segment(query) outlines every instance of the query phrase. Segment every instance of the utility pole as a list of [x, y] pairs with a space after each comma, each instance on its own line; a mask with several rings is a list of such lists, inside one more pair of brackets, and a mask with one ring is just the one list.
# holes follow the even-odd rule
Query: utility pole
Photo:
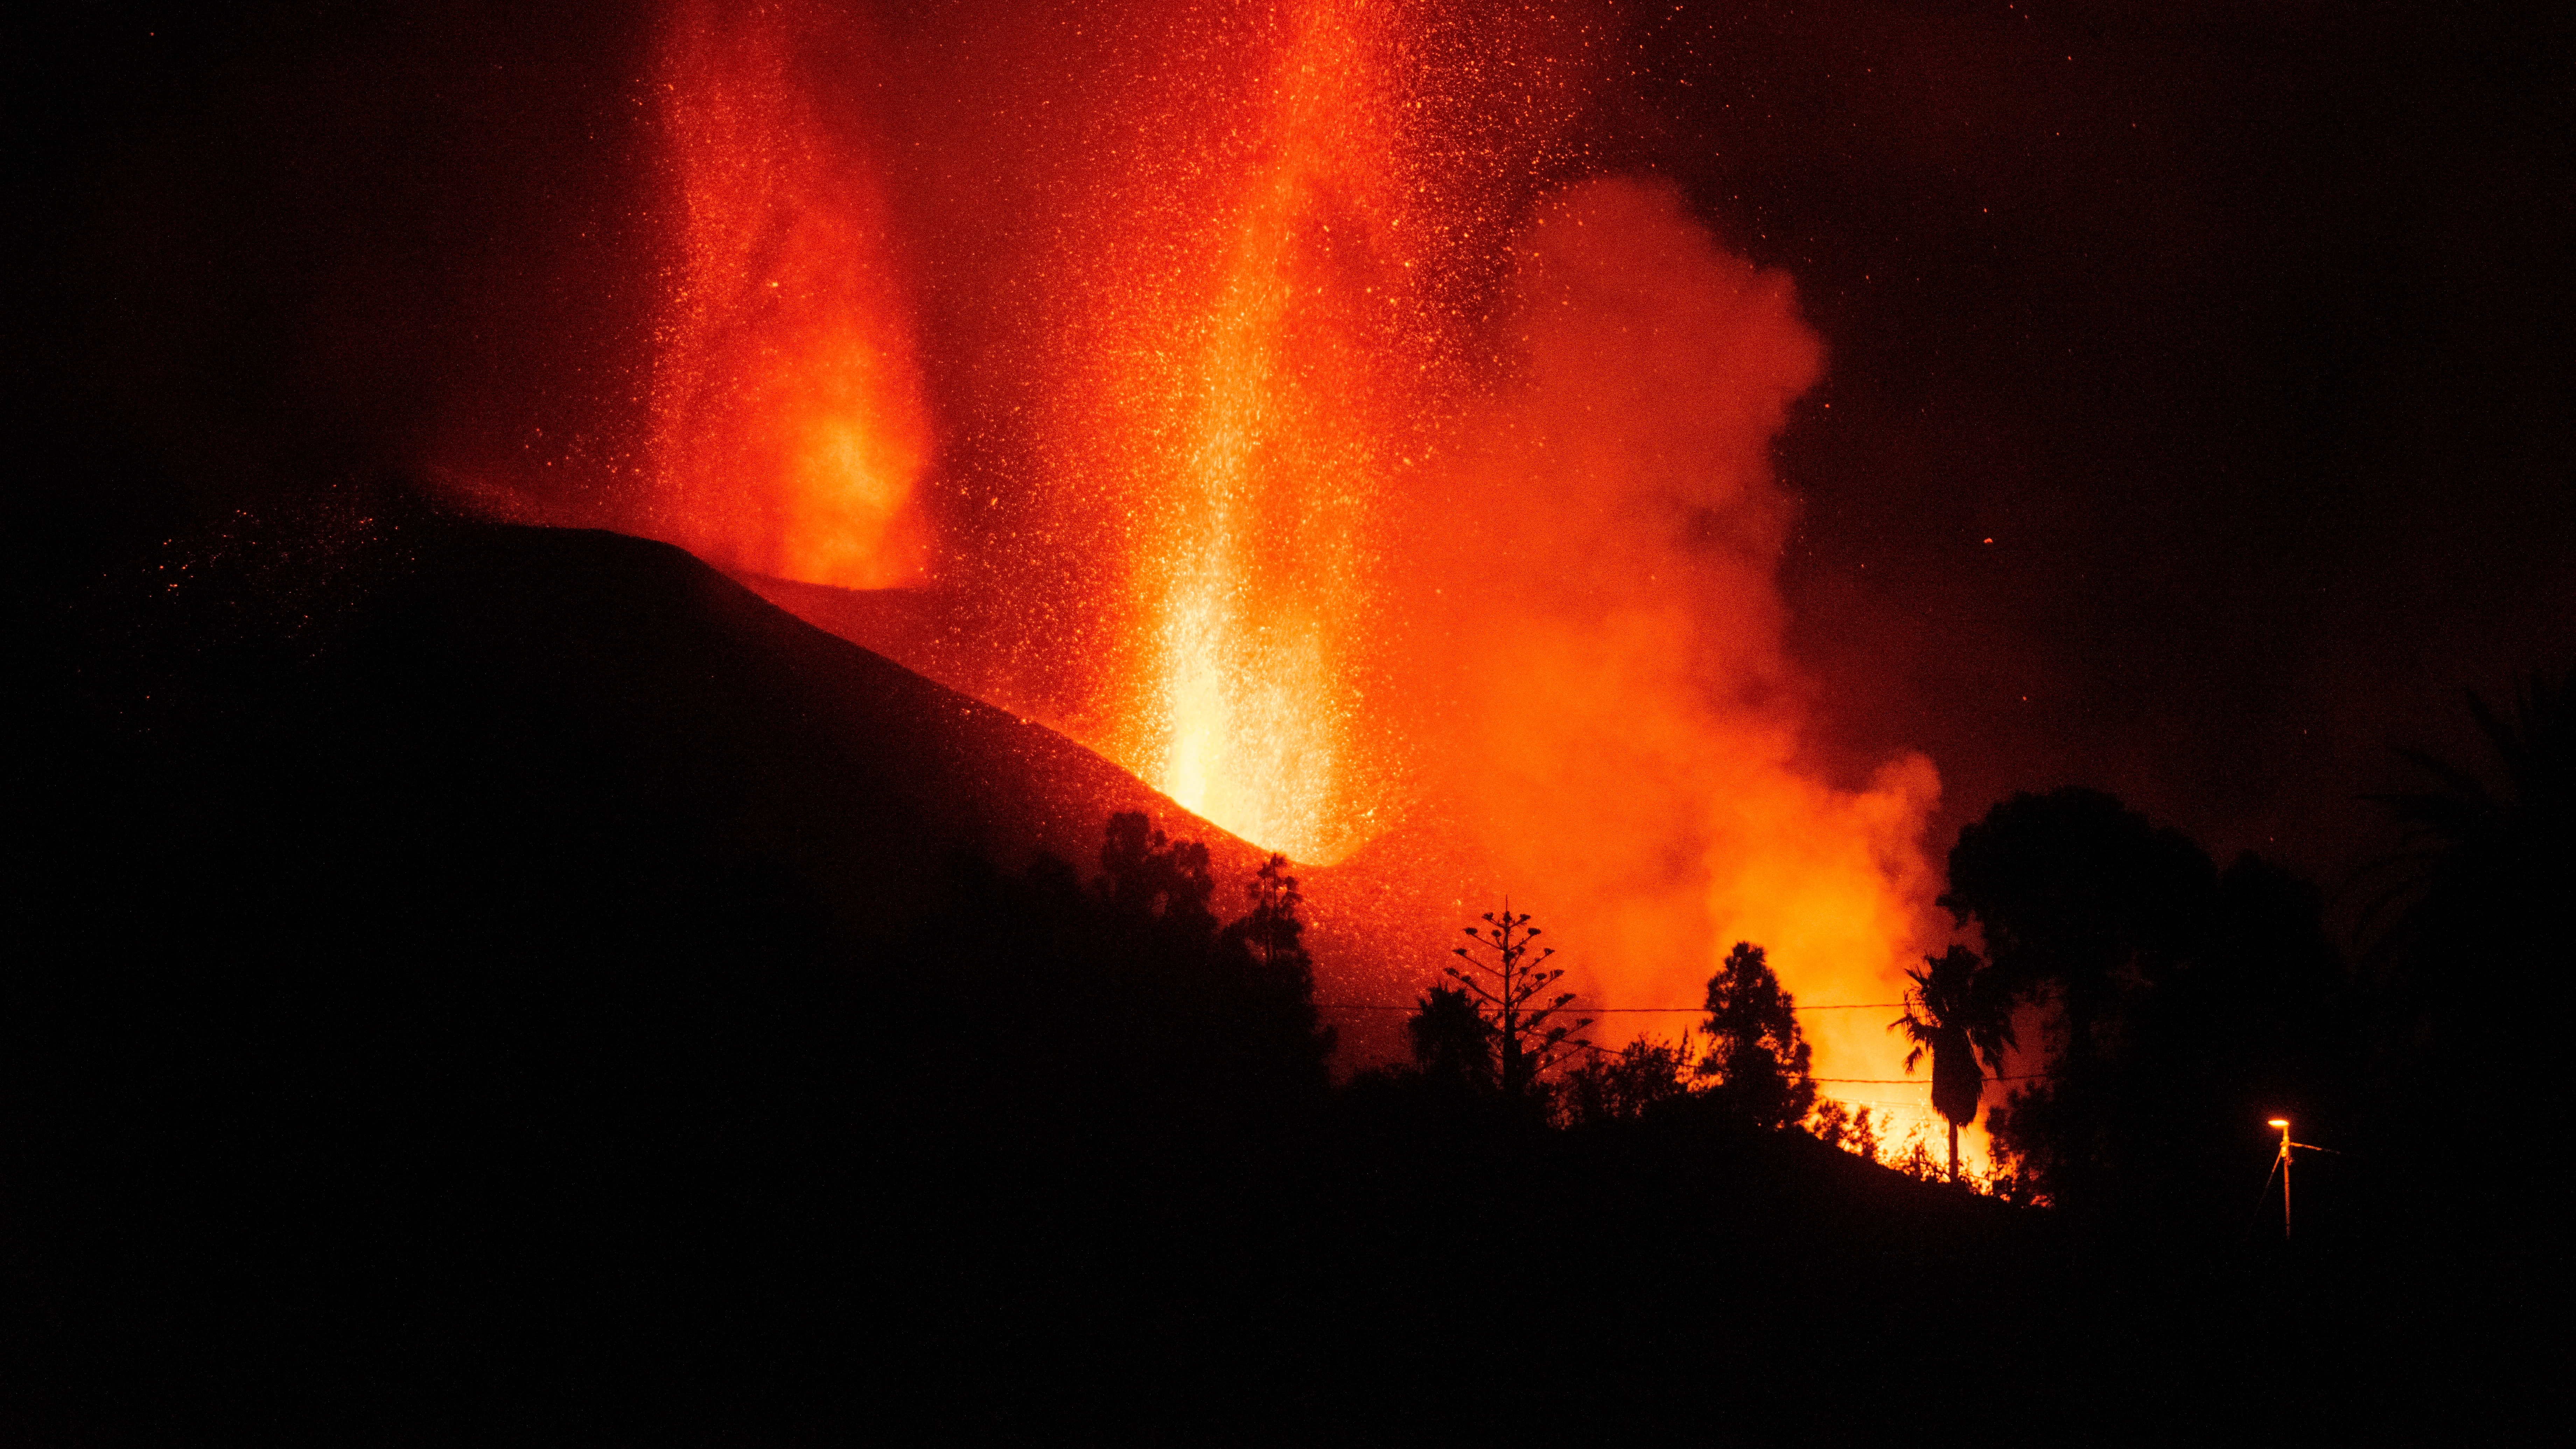
[[2290, 1172], [2293, 1144], [2289, 1134], [2290, 1124], [2287, 1119], [2270, 1119], [2268, 1124], [2281, 1129], [2281, 1138], [2276, 1161], [2276, 1167], [2282, 1179], [2284, 1236], [2285, 1242], [2292, 1238], [2292, 1208]]

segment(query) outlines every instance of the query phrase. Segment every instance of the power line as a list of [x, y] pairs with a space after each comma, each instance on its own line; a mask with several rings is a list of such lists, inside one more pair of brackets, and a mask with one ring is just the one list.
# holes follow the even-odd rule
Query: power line
[[[1868, 1085], [1932, 1085], [1927, 1078], [1805, 1078], [1813, 1083], [1864, 1083]], [[2013, 1073], [1999, 1078], [1985, 1078], [1991, 1083], [2025, 1083], [2029, 1080], [2037, 1080], [2051, 1073]]]
[[[1604, 1014], [1623, 1013], [1703, 1014], [1709, 1009], [1705, 1006], [1673, 1007], [1597, 1007], [1574, 1005], [1565, 1009], [1571, 1011]], [[1410, 1013], [1420, 1009], [1415, 1005], [1389, 1005], [1372, 1003], [1316, 1002], [1316, 1006], [1321, 1009], [1404, 1012]], [[1865, 1009], [1900, 1009], [1906, 1004], [1902, 1002], [1883, 1003], [1847, 1003], [1792, 1006], [1792, 1010], [1798, 1012]]]
[[[1889, 1079], [1833, 1078], [1807, 1075], [1804, 1080], [1817, 1083], [1922, 1086], [1928, 1088], [1931, 1084], [1928, 1078], [1916, 1077]], [[2052, 1073], [1989, 1074], [1981, 1077], [1981, 1082], [1996, 1082], [2044, 1079], [2052, 1077]], [[1582, 1047], [1603, 1056], [1617, 1056], [1617, 1051], [1587, 1041], [1579, 1041], [1570, 1044]]]
[[[1705, 1005], [1690, 1007], [1591, 1007], [1569, 1008], [1606, 1013], [1705, 1013], [1708, 1009]], [[1902, 1002], [1883, 1003], [1847, 1003], [1792, 1006], [1791, 1010], [1797, 1012], [1866, 1009], [1900, 1009], [1906, 1004]]]
[[[1806, 1080], [1820, 1083], [1882, 1085], [1930, 1086], [1928, 1078], [1876, 1079], [1811, 1077]], [[1639, 1007], [1619, 1008], [1571, 1006], [1568, 1011], [1606, 1013], [1623, 1012], [1703, 1013], [1706, 1007]], [[1316, 1002], [1317, 1009], [1414, 1012], [1419, 1007], [1361, 1003]], [[1793, 1007], [1795, 1011], [1902, 1008], [1906, 1003], [1843, 1003]], [[2048, 1073], [1988, 1075], [1981, 1080], [1997, 1082], [2043, 1079], [2053, 1075]], [[1610, 1050], [1588, 1043], [1581, 1043], [1602, 1054], [1611, 1054]]]

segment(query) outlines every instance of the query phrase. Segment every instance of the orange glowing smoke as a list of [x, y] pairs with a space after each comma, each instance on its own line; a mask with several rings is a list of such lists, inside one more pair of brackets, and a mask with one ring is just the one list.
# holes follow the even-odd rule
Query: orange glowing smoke
[[[1776, 571], [1795, 505], [1774, 479], [1769, 451], [1793, 401], [1821, 375], [1822, 345], [1797, 316], [1791, 282], [1726, 252], [1666, 186], [1605, 178], [1544, 197], [1510, 244], [1515, 268], [1496, 322], [1498, 370], [1483, 407], [1470, 412], [1454, 466], [1411, 521], [1405, 610], [1430, 619], [1408, 673], [1441, 684], [1426, 712], [1439, 793], [1460, 804], [1493, 876], [1548, 925], [1587, 1000], [1610, 1007], [1693, 1003], [1733, 941], [1757, 940], [1800, 1000], [1818, 1004], [1898, 1000], [1904, 967], [1945, 936], [1921, 836], [1940, 789], [1932, 763], [1911, 753], [1883, 763], [1867, 780], [1838, 785], [1812, 760], [1810, 689], [1785, 650]], [[1804, 1021], [1822, 1077], [1900, 1078], [1902, 1053], [1881, 1010], [1810, 1013]], [[1904, 1088], [1844, 1086], [1826, 1093], [1870, 1101], [1918, 1097]], [[1614, 1041], [1645, 1023], [1628, 1016], [1595, 1029]], [[1673, 1031], [1690, 1018], [1647, 1019]]]
[[654, 501], [644, 527], [730, 568], [861, 589], [917, 582], [927, 564], [927, 534], [913, 497], [931, 445], [903, 294], [891, 265], [884, 188], [870, 160], [868, 48], [855, 20], [823, 7], [758, 7], [720, 18], [711, 4], [678, 6], [665, 34], [656, 75], [681, 252], [655, 357], [649, 421]]

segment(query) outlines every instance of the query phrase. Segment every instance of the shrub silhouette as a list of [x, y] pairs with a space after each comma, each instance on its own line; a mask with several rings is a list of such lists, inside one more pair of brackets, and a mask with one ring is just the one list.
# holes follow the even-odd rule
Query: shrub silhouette
[[1668, 1103], [1687, 1099], [1694, 1065], [1688, 1031], [1673, 1042], [1657, 1042], [1641, 1036], [1614, 1053], [1596, 1051], [1562, 1076], [1555, 1101], [1560, 1119], [1570, 1126], [1634, 1119]]

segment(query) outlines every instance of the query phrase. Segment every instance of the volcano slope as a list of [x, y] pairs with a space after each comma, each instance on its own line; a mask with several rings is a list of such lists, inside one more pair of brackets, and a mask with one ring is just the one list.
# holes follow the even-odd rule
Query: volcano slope
[[[1319, 997], [1327, 1002], [1337, 1031], [1336, 1066], [1345, 1073], [1401, 1061], [1407, 1056], [1401, 1013], [1426, 984], [1439, 981], [1459, 928], [1474, 916], [1461, 903], [1474, 900], [1480, 910], [1503, 897], [1496, 873], [1474, 853], [1471, 830], [1426, 818], [1409, 822], [1331, 866], [1296, 861]], [[736, 581], [806, 623], [970, 696], [1004, 706], [1025, 717], [1045, 717], [1043, 704], [1027, 697], [1010, 674], [1011, 650], [994, 646], [991, 620], [959, 598], [930, 589], [853, 590], [739, 572]], [[1195, 838], [1209, 839], [1219, 864], [1258, 859], [1258, 851], [1186, 815]], [[1157, 792], [1150, 797], [1170, 811], [1172, 805]]]
[[[182, 546], [49, 619], [26, 668], [9, 876], [10, 954], [0, 1056], [12, 1403], [72, 1427], [196, 1425], [216, 1400], [278, 1423], [337, 1416], [426, 1432], [458, 1423], [892, 1422], [1044, 1433], [1095, 1416], [1233, 1429], [1871, 1422], [1980, 1375], [2007, 1374], [2016, 1406], [2095, 1424], [2114, 1409], [2301, 1361], [2247, 1350], [2245, 1303], [2184, 1302], [2135, 1265], [2108, 1274], [2026, 1214], [1908, 1181], [1795, 1135], [1751, 1134], [1685, 1115], [1596, 1134], [1555, 1134], [1393, 1088], [1326, 1091], [1312, 1012], [1274, 992], [1218, 990], [1179, 910], [1123, 925], [1082, 882], [1116, 810], [1208, 844], [1219, 913], [1259, 859], [1082, 749], [790, 618], [676, 549], [611, 535], [478, 525], [396, 505]], [[2256, 1274], [2255, 1306], [2302, 1327], [2325, 1313]]]
[[261, 1363], [298, 1381], [363, 1381], [401, 1362], [442, 1383], [585, 1374], [661, 1342], [774, 1354], [777, 1343], [710, 1323], [800, 1313], [790, 1281], [847, 1301], [816, 1251], [851, 1239], [904, 1092], [920, 1121], [967, 1106], [926, 1100], [929, 1059], [962, 1083], [1006, 1077], [1014, 1041], [1072, 1034], [1101, 1059], [1151, 1058], [1153, 1001], [1120, 1019], [1117, 992], [1094, 982], [1049, 1022], [977, 999], [991, 964], [954, 958], [973, 909], [1087, 909], [1073, 869], [1023, 876], [1048, 858], [1093, 868], [1112, 812], [1135, 811], [1209, 848], [1225, 911], [1260, 858], [1075, 745], [796, 622], [674, 548], [615, 535], [479, 525], [379, 497], [381, 508], [195, 540], [45, 620], [19, 695], [7, 1043], [12, 1299], [44, 1307], [19, 1369], [41, 1382], [109, 1362]]

